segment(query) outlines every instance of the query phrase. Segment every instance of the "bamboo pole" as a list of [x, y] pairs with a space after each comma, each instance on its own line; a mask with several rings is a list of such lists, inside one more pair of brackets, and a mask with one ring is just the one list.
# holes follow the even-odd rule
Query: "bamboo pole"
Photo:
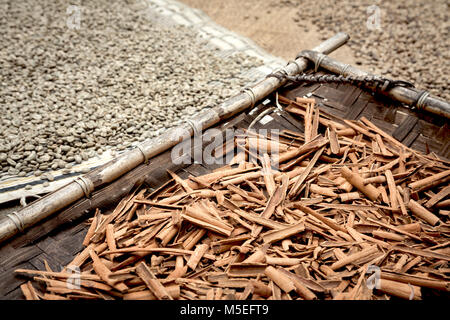
[[[255, 102], [265, 97], [287, 82], [274, 77], [266, 77], [252, 87], [251, 94], [246, 90], [232, 97], [213, 109], [203, 111], [190, 121], [169, 130], [157, 138], [146, 141], [135, 148], [112, 160], [106, 164], [90, 172], [47, 195], [16, 212], [14, 217], [0, 221], [0, 243], [12, 237], [18, 233], [77, 201], [101, 186], [113, 181], [149, 159], [165, 151], [195, 134], [193, 123], [197, 130], [204, 130], [254, 105]], [[323, 42], [312, 50], [325, 54], [329, 54], [347, 42], [350, 37], [344, 33], [337, 33], [336, 35]], [[308, 59], [300, 57], [283, 68], [288, 75], [294, 75], [304, 71], [308, 65]], [[186, 135], [181, 137], [180, 133], [185, 131]]]
[[[337, 74], [356, 76], [369, 77], [374, 75], [347, 64], [338, 61], [330, 57], [311, 50], [303, 50], [301, 55], [306, 57], [312, 61], [318, 61], [319, 57], [321, 60], [320, 67]], [[418, 102], [419, 98], [422, 96], [422, 92], [418, 89], [410, 87], [395, 86], [387, 91], [385, 94], [392, 99], [409, 105], [412, 105]], [[423, 97], [421, 103], [417, 106], [423, 109], [434, 114], [448, 118], [450, 118], [450, 104], [442, 99], [433, 96], [430, 94]]]

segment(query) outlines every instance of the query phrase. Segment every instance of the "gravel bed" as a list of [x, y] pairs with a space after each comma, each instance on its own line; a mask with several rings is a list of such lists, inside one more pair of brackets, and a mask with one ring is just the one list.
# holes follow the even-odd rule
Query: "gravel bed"
[[[0, 50], [0, 108], [2, 115], [0, 119], [0, 175], [40, 175], [49, 170], [64, 169], [67, 174], [74, 165], [102, 153], [108, 148], [123, 150], [133, 143], [153, 137], [201, 109], [213, 106], [230, 96], [250, 81], [251, 70], [263, 63], [258, 59], [242, 55], [235, 55], [225, 59], [199, 39], [194, 31], [185, 27], [165, 24], [151, 19], [142, 10], [140, 1], [121, 1], [101, 0], [80, 2], [81, 10], [80, 29], [69, 28], [67, 7], [78, 2], [46, 0], [10, 1], [0, 0], [0, 31], [2, 43]], [[70, 20], [72, 28], [77, 20]], [[46, 174], [48, 180], [54, 179]]]
[[[343, 31], [351, 35], [351, 40], [347, 43], [355, 51], [356, 62], [363, 69], [394, 78], [411, 81], [419, 88], [425, 89], [442, 98], [450, 101], [449, 82], [450, 66], [448, 62], [450, 57], [450, 33], [449, 10], [450, 2], [446, 0], [406, 0], [402, 1], [344, 0], [339, 1], [329, 0], [318, 1], [314, 0], [284, 0], [281, 5], [288, 5], [299, 11], [294, 21], [304, 30], [310, 28], [312, 22], [318, 29], [323, 39], [327, 38], [336, 32]], [[374, 28], [375, 16], [377, 10], [374, 5], [379, 8], [379, 29]], [[369, 29], [367, 24], [369, 18]]]

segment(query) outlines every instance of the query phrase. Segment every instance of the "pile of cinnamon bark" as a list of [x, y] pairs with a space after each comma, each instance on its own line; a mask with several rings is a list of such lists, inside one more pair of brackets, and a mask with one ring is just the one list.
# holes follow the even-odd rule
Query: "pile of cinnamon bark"
[[[449, 193], [450, 163], [432, 154], [422, 154], [401, 144], [364, 117], [357, 121], [342, 120], [320, 111], [313, 99], [298, 98], [295, 102], [281, 96], [280, 101], [288, 112], [301, 118], [305, 126], [304, 133], [285, 130], [278, 134], [264, 136], [250, 130], [235, 139], [235, 150], [239, 151], [230, 163], [208, 174], [184, 179], [170, 171], [171, 180], [152, 192], [144, 187], [138, 188], [120, 202], [112, 213], [104, 214], [97, 210], [83, 243], [85, 247], [62, 271], [51, 270], [47, 263], [46, 270], [15, 270], [18, 274], [32, 276], [34, 281], [43, 283], [45, 290], [38, 290], [31, 280], [20, 287], [27, 299], [282, 299], [292, 300], [303, 299], [422, 299], [424, 290], [446, 294], [450, 289], [450, 254]], [[217, 151], [218, 155], [229, 151], [225, 147]], [[251, 150], [256, 146], [259, 151], [256, 155]]]

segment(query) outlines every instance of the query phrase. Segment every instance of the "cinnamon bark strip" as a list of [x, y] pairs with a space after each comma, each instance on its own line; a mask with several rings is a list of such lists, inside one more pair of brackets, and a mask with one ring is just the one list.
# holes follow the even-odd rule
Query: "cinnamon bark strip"
[[310, 192], [317, 194], [323, 195], [329, 197], [333, 197], [333, 198], [338, 196], [332, 189], [318, 186], [317, 184], [311, 184], [310, 187]]
[[287, 266], [291, 266], [298, 265], [301, 261], [301, 259], [297, 258], [290, 258], [278, 257], [274, 257], [266, 255], [265, 260], [267, 264], [272, 265]]
[[304, 231], [305, 230], [305, 226], [303, 221], [299, 223], [298, 224], [274, 231], [269, 232], [262, 236], [263, 242], [267, 244], [268, 243], [273, 243], [298, 234]]
[[141, 262], [136, 268], [136, 272], [138, 275], [144, 282], [149, 289], [155, 296], [159, 300], [173, 300], [173, 298], [167, 290], [156, 277], [150, 269], [145, 263], [146, 262]]
[[292, 280], [286, 275], [280, 271], [271, 266], [269, 266], [265, 269], [265, 273], [267, 277], [268, 277], [278, 286], [285, 292], [288, 293], [294, 291], [296, 288]]
[[[265, 219], [269, 219], [275, 211], [277, 207], [281, 202], [284, 198], [287, 187], [287, 182], [285, 181], [286, 182], [282, 185], [286, 188], [282, 188], [277, 186], [270, 197], [264, 210], [261, 215], [261, 217]], [[256, 238], [259, 235], [263, 228], [262, 226], [256, 226], [252, 229], [251, 236]]]
[[[40, 275], [48, 277], [52, 277], [64, 279], [68, 279], [74, 275], [72, 273], [60, 272], [52, 272], [36, 270], [18, 269], [17, 269], [13, 271], [16, 272], [14, 273], [33, 275]], [[83, 280], [83, 279], [90, 280], [99, 281], [101, 278], [96, 274], [87, 274], [83, 272], [79, 274], [80, 279]]]
[[276, 187], [274, 179], [274, 175], [272, 170], [271, 167], [271, 161], [269, 156], [266, 152], [263, 156], [263, 178], [265, 182], [267, 191], [269, 195], [270, 198], [274, 192]]
[[[137, 291], [123, 294], [123, 300], [157, 300], [157, 297], [149, 290], [143, 290], [141, 291]], [[174, 285], [169, 285], [165, 287], [167, 291], [173, 299], [178, 299], [180, 296], [180, 285], [176, 284]]]
[[233, 184], [237, 185], [247, 180], [253, 180], [258, 178], [262, 176], [262, 172], [260, 171], [256, 171], [258, 172], [253, 172], [242, 174], [239, 176], [231, 179], [220, 181], [221, 185], [226, 187], [228, 185]]
[[264, 274], [267, 264], [263, 263], [254, 263], [250, 262], [250, 263], [243, 262], [241, 263], [235, 263], [231, 264], [228, 270], [227, 274], [232, 277], [255, 277], [259, 275]]
[[256, 251], [243, 261], [243, 263], [261, 263], [265, 262], [266, 253], [268, 246], [269, 245], [265, 245], [261, 248], [258, 248]]
[[[118, 249], [114, 251], [107, 251], [101, 254], [120, 253], [131, 253], [135, 254], [142, 253], [151, 253], [158, 252], [163, 254], [184, 255], [192, 255], [194, 251], [182, 249], [174, 248], [166, 248], [152, 247], [150, 246], [145, 248], [137, 247], [132, 247], [120, 249]], [[203, 257], [208, 259], [211, 260], [216, 260], [216, 256], [209, 254], [205, 254]]]
[[407, 273], [409, 270], [422, 261], [422, 258], [419, 256], [416, 257], [410, 261], [404, 266], [402, 268], [400, 271], [402, 273]]
[[175, 279], [183, 277], [186, 274], [187, 270], [187, 266], [184, 266], [183, 264], [184, 260], [183, 256], [176, 256], [175, 268], [167, 277], [168, 281], [170, 279]]
[[440, 219], [418, 203], [412, 199], [409, 200], [408, 206], [412, 213], [418, 217], [424, 220], [433, 226], [440, 222]]
[[89, 244], [97, 226], [99, 218], [99, 209], [96, 209], [96, 211], [92, 221], [87, 232], [82, 244], [83, 244], [83, 246], [87, 247]]
[[194, 252], [189, 259], [186, 265], [193, 270], [195, 270], [198, 264], [202, 258], [209, 248], [210, 247], [206, 244], [199, 244], [201, 245], [197, 245], [196, 250], [195, 248]]
[[259, 225], [267, 227], [271, 229], [281, 229], [287, 226], [273, 220], [261, 217], [254, 214], [248, 213], [244, 211], [240, 210], [233, 211], [241, 217], [252, 222], [259, 224]]
[[[110, 251], [113, 251], [117, 249], [115, 240], [114, 235], [114, 225], [110, 224], [109, 223], [106, 227], [106, 240]], [[115, 255], [111, 253], [110, 258], [111, 260], [114, 259]]]
[[373, 254], [377, 252], [378, 252], [377, 246], [375, 245], [370, 247], [369, 247], [351, 255], [347, 256], [346, 257], [335, 262], [331, 265], [331, 269], [334, 271], [338, 269], [351, 263], [355, 262], [355, 261]]
[[334, 128], [330, 127], [332, 128], [327, 128], [328, 136], [330, 143], [330, 149], [332, 154], [339, 154], [340, 150], [340, 146], [337, 134]]
[[368, 221], [372, 222], [384, 227], [405, 235], [413, 239], [420, 241], [422, 241], [421, 238], [404, 230], [403, 230], [399, 227], [398, 227], [388, 224], [382, 222], [371, 218], [367, 218]]
[[406, 238], [407, 237], [397, 234], [380, 230], [375, 230], [371, 232], [373, 233], [372, 234], [377, 237], [395, 241], [404, 241]]
[[419, 287], [408, 284], [381, 278], [380, 281], [380, 286], [379, 290], [391, 295], [404, 299], [413, 300], [421, 300], [421, 291]]
[[29, 281], [25, 283], [19, 286], [26, 299], [27, 300], [40, 300], [31, 282]]
[[288, 194], [289, 198], [293, 198], [298, 195], [298, 194], [303, 183], [309, 174], [316, 163], [320, 156], [323, 152], [324, 151], [324, 147], [323, 147], [317, 151], [316, 152], [308, 165], [305, 169], [296, 180], [294, 185]]
[[405, 283], [409, 283], [416, 286], [423, 287], [431, 288], [444, 291], [450, 291], [450, 281], [441, 281], [426, 277], [422, 276], [410, 275], [399, 273], [384, 271], [380, 272], [381, 279], [383, 279], [400, 282]]
[[430, 208], [434, 206], [437, 203], [446, 197], [450, 194], [450, 186], [447, 186], [441, 190], [436, 194], [429, 199], [425, 204], [425, 206], [426, 208]]
[[345, 166], [341, 168], [341, 173], [344, 178], [355, 187], [373, 201], [376, 201], [380, 195], [380, 191], [376, 189], [373, 185], [369, 184], [365, 185], [364, 183], [364, 179], [358, 174], [351, 171], [348, 167]]
[[216, 223], [213, 224], [208, 221], [208, 222], [198, 219], [186, 214], [181, 214], [181, 216], [184, 220], [189, 221], [189, 222], [202, 228], [204, 228], [220, 234], [222, 234], [226, 236], [230, 236], [232, 231], [232, 229], [230, 229]]
[[365, 178], [363, 181], [364, 184], [381, 183], [387, 182], [386, 181], [386, 176], [379, 175], [381, 176], [376, 176], [368, 178]]
[[397, 195], [398, 191], [391, 171], [386, 169], [385, 174], [388, 186], [389, 192], [389, 196], [391, 208], [393, 208], [395, 211], [398, 207], [398, 197]]
[[280, 269], [280, 273], [281, 272], [290, 278], [290, 279], [293, 283], [295, 287], [295, 291], [303, 298], [306, 300], [313, 300], [317, 299], [317, 297], [308, 287], [304, 285], [298, 276], [284, 269]]
[[340, 197], [341, 202], [346, 202], [360, 199], [361, 197], [359, 193], [360, 192], [351, 192], [349, 193], [345, 193], [339, 194], [339, 199]]
[[127, 290], [128, 289], [126, 285], [122, 283], [116, 283], [119, 281], [115, 280], [114, 280], [110, 277], [112, 273], [102, 262], [93, 249], [91, 249], [89, 253], [91, 258], [93, 262], [93, 267], [97, 275], [104, 281], [109, 285], [123, 292]]
[[426, 190], [442, 183], [447, 182], [450, 178], [450, 169], [433, 175], [418, 181], [409, 184], [408, 186], [415, 191], [419, 192], [422, 191]]
[[299, 202], [295, 202], [294, 205], [295, 208], [299, 209], [304, 212], [311, 215], [325, 224], [334, 230], [338, 231], [347, 232], [345, 228], [330, 220], [329, 218], [325, 217], [311, 209], [302, 205]]
[[294, 158], [298, 157], [305, 153], [316, 150], [324, 146], [328, 143], [328, 139], [320, 135], [314, 139], [298, 148], [293, 150], [289, 150], [286, 152], [280, 154], [278, 159], [279, 163], [282, 163]]

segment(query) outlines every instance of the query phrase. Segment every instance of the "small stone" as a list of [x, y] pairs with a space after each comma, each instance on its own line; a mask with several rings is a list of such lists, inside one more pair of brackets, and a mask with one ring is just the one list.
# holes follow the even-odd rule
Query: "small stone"
[[37, 177], [41, 175], [43, 172], [40, 170], [36, 170], [35, 172], [34, 170], [34, 175]]
[[43, 187], [48, 187], [50, 185], [48, 181], [46, 181], [43, 183]]
[[25, 190], [29, 190], [33, 188], [32, 187], [31, 185], [26, 185], [25, 188]]
[[75, 154], [74, 159], [77, 164], [80, 164], [82, 161], [82, 157], [80, 155], [76, 155]]

